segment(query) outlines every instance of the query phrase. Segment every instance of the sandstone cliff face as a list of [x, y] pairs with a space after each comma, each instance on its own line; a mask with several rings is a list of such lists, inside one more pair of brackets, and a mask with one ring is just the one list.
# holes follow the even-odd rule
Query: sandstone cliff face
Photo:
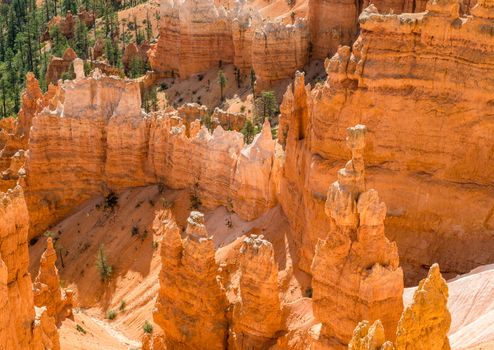
[[43, 316], [43, 310], [36, 311], [33, 303], [32, 284], [30, 275], [28, 271], [29, 258], [27, 241], [28, 225], [28, 214], [21, 186], [17, 187], [5, 193], [0, 193], [0, 252], [0, 308], [2, 312], [0, 319], [0, 344], [4, 350], [18, 350], [59, 349], [58, 335], [53, 319], [47, 315]]
[[166, 346], [175, 349], [224, 349], [226, 345], [227, 333], [227, 325], [226, 312], [227, 302], [225, 292], [218, 276], [218, 266], [215, 260], [215, 250], [214, 245], [205, 228], [203, 214], [196, 212], [191, 212], [186, 230], [186, 237], [182, 240], [180, 236], [180, 231], [173, 219], [170, 211], [164, 217], [162, 224], [163, 237], [161, 250], [162, 266], [160, 277], [160, 289], [154, 314], [154, 320], [165, 332]]
[[33, 289], [34, 295], [34, 302], [37, 307], [46, 307], [46, 313], [48, 317], [53, 317], [57, 323], [63, 320], [72, 314], [72, 293], [64, 291], [63, 294], [60, 288], [60, 281], [57, 268], [56, 269], [55, 263], [57, 259], [57, 254], [53, 246], [52, 238], [48, 238], [47, 243], [47, 247], [41, 258], [39, 272], [35, 280]]
[[24, 172], [19, 173], [24, 164], [25, 151], [28, 147], [29, 136], [32, 120], [36, 113], [40, 111], [44, 103], [42, 93], [37, 80], [32, 73], [28, 73], [26, 77], [26, 88], [21, 97], [21, 108], [17, 119], [13, 119], [1, 126], [3, 135], [4, 141], [0, 143], [0, 191], [6, 191], [7, 189], [15, 187], [16, 183], [19, 178], [24, 176]]
[[386, 213], [386, 205], [381, 202], [375, 190], [365, 190], [363, 152], [365, 145], [366, 126], [359, 125], [348, 129], [347, 144], [352, 152], [352, 159], [338, 173], [338, 181], [332, 184], [327, 193], [326, 212], [331, 221], [327, 238], [318, 242], [312, 266], [313, 307], [315, 317], [322, 322], [322, 326], [317, 346], [322, 349], [346, 346], [352, 337], [352, 331], [357, 323], [363, 319], [374, 321], [380, 319], [387, 329], [395, 329], [403, 307], [403, 273], [399, 265], [399, 259], [396, 244], [388, 241], [384, 234], [384, 220]]
[[160, 38], [150, 55], [150, 62], [153, 69], [159, 71], [174, 71], [182, 78], [186, 78], [196, 73], [205, 71], [213, 67], [217, 67], [222, 63], [233, 63], [233, 45], [230, 26], [226, 12], [223, 7], [217, 8], [212, 0], [162, 0], [160, 6]]
[[309, 34], [306, 22], [302, 20], [292, 25], [285, 25], [281, 23], [264, 22], [258, 12], [239, 2], [228, 11], [221, 6], [216, 6], [212, 0], [162, 0], [161, 7], [160, 37], [157, 44], [152, 47], [149, 53], [149, 59], [152, 69], [158, 72], [173, 72], [181, 78], [186, 78], [226, 63], [234, 63], [242, 78], [246, 79], [252, 67], [255, 71], [259, 91], [268, 89], [281, 80], [290, 78], [297, 68], [302, 68], [308, 61]]
[[[492, 97], [493, 37], [484, 30], [493, 24], [492, 7], [480, 2], [472, 11], [472, 17], [459, 19], [457, 4], [445, 2], [435, 2], [429, 4], [430, 12], [416, 14], [380, 15], [371, 7], [360, 18], [362, 32], [352, 49], [343, 46], [334, 57], [325, 64], [329, 77], [325, 84], [318, 84], [312, 91], [305, 89], [303, 77], [297, 76], [293, 85], [286, 93], [281, 110], [286, 137], [280, 132], [280, 141], [285, 143], [286, 158], [280, 201], [294, 229], [300, 232], [301, 267], [308, 271], [317, 239], [325, 236], [322, 229], [329, 224], [323, 213], [325, 189], [345, 158], [345, 150], [341, 147], [345, 126], [361, 122], [369, 127], [369, 141], [365, 153], [369, 169], [367, 178], [388, 205], [387, 235], [398, 243], [408, 283], [417, 281], [422, 272], [417, 266], [431, 264], [437, 260], [446, 272], [456, 273], [468, 271], [473, 267], [490, 261], [487, 246], [493, 247], [488, 238], [494, 226], [491, 213], [494, 203], [491, 193], [494, 184], [487, 174], [492, 174], [492, 140], [487, 133], [494, 127], [488, 116], [493, 114]], [[467, 208], [461, 204], [466, 201], [473, 204]]]
[[233, 205], [234, 211], [248, 220], [252, 220], [258, 217], [264, 212], [266, 208], [272, 207], [276, 204], [275, 181], [275, 175], [273, 167], [275, 160], [274, 156], [275, 150], [275, 142], [272, 138], [271, 133], [271, 128], [268, 120], [266, 119], [263, 126], [262, 132], [256, 136], [253, 142], [245, 147], [240, 153], [232, 186], [234, 200]]
[[266, 349], [275, 343], [279, 332], [283, 329], [281, 308], [279, 296], [278, 269], [274, 259], [274, 253], [272, 245], [261, 236], [253, 235], [244, 239], [240, 252], [240, 299], [234, 306], [232, 319], [233, 323], [229, 340], [231, 349]]
[[[137, 82], [103, 76], [96, 72], [92, 77], [65, 82], [60, 88], [63, 101], [54, 101], [34, 118], [30, 142], [30, 152], [26, 163], [27, 175], [26, 179], [27, 199], [31, 222], [31, 235], [39, 234], [50, 225], [61, 218], [77, 205], [99, 193], [131, 187], [161, 183], [173, 189], [197, 188], [203, 207], [235, 206], [242, 217], [253, 218], [276, 204], [276, 200], [273, 196], [273, 178], [270, 167], [273, 162], [274, 143], [267, 128], [259, 140], [243, 153], [244, 142], [242, 134], [217, 127], [212, 134], [205, 127], [199, 131], [197, 123], [188, 125], [171, 109], [150, 115], [141, 112], [139, 86]], [[263, 178], [257, 177], [246, 180], [254, 167], [262, 169]]]
[[308, 27], [305, 20], [298, 18], [294, 25], [287, 25], [280, 23], [276, 23], [268, 22], [255, 31], [252, 41], [252, 65], [257, 77], [256, 84], [256, 90], [261, 91], [267, 90], [277, 82], [288, 77], [292, 77], [296, 69], [304, 67], [308, 60], [309, 32]]

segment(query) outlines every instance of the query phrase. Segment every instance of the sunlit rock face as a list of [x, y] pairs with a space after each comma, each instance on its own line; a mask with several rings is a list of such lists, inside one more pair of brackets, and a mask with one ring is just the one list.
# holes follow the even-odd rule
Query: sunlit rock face
[[283, 80], [291, 77], [297, 69], [302, 69], [307, 62], [309, 53], [309, 33], [306, 21], [301, 19], [290, 25], [264, 20], [258, 11], [251, 9], [240, 1], [227, 10], [222, 6], [218, 6], [211, 0], [161, 0], [160, 5], [160, 36], [158, 42], [152, 46], [148, 55], [152, 69], [159, 72], [167, 72], [184, 79], [213, 68], [221, 67], [225, 64], [233, 63], [238, 70], [240, 79], [248, 79], [252, 68], [255, 72], [259, 91], [266, 90]]
[[21, 186], [0, 194], [0, 254], [0, 348], [7, 350], [26, 350], [51, 349], [56, 350], [60, 348], [58, 335], [54, 318], [47, 315], [44, 308], [35, 310], [33, 299], [31, 276], [28, 271], [29, 261], [28, 244], [27, 240], [29, 220], [28, 213]]
[[459, 19], [459, 4], [446, 2], [429, 2], [427, 13], [380, 15], [374, 6], [368, 7], [360, 17], [361, 34], [351, 48], [342, 46], [332, 58], [326, 61], [327, 82], [306, 89], [303, 76], [297, 75], [293, 84], [287, 91], [282, 105], [279, 138], [285, 148], [286, 158], [279, 200], [293, 227], [300, 234], [301, 268], [309, 272], [317, 239], [324, 237], [330, 220], [323, 214], [326, 189], [348, 156], [348, 151], [342, 146], [347, 126], [362, 123], [368, 126], [367, 146], [364, 150], [367, 167], [367, 182], [376, 189], [387, 206], [386, 235], [398, 244], [401, 260], [408, 283], [417, 283], [427, 267], [438, 261], [448, 277], [491, 261], [493, 243], [490, 238], [494, 224], [491, 174], [494, 166], [492, 159], [493, 140], [489, 133], [494, 126], [491, 116], [494, 112], [493, 96], [494, 39], [485, 29], [493, 25], [492, 5], [480, 3], [471, 10], [472, 16]]
[[[65, 82], [43, 110], [34, 117], [26, 166], [26, 194], [31, 223], [30, 232], [31, 237], [39, 234], [82, 202], [96, 195], [127, 188], [160, 183], [174, 189], [195, 189], [203, 207], [214, 208], [221, 205], [238, 208], [238, 214], [250, 220], [258, 216], [277, 203], [274, 193], [274, 179], [271, 175], [274, 156], [274, 147], [269, 124], [252, 145], [244, 145], [243, 135], [235, 131], [226, 131], [219, 125], [212, 132], [199, 126], [198, 122], [188, 122], [184, 108], [178, 112], [171, 109], [148, 115], [141, 110], [139, 86], [137, 82], [102, 75], [96, 70], [93, 76]], [[261, 171], [258, 177], [251, 177], [254, 168]]]
[[226, 349], [227, 329], [226, 309], [227, 303], [225, 291], [217, 275], [219, 267], [215, 261], [215, 250], [214, 245], [205, 228], [203, 214], [198, 212], [191, 212], [186, 230], [186, 237], [182, 240], [180, 236], [180, 230], [176, 224], [170, 211], [164, 215], [161, 229], [163, 236], [161, 252], [162, 260], [162, 267], [160, 275], [160, 289], [154, 313], [154, 321], [164, 330], [166, 346], [175, 349]]
[[391, 243], [384, 235], [384, 221], [386, 214], [386, 205], [380, 200], [376, 190], [366, 190], [363, 154], [367, 129], [363, 124], [348, 129], [347, 144], [352, 153], [352, 158], [338, 173], [338, 180], [329, 187], [326, 204], [326, 214], [331, 218], [327, 237], [317, 244], [312, 267], [313, 307], [315, 316], [322, 324], [321, 331], [315, 346], [319, 349], [345, 348], [350, 341], [356, 324], [363, 319], [372, 321], [381, 320], [386, 329], [395, 330], [403, 307], [403, 273], [399, 265], [398, 249], [395, 243]]

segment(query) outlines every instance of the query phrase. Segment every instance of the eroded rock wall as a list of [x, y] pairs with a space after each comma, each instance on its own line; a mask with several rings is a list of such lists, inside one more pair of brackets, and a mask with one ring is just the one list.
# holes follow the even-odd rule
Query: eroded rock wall
[[28, 245], [27, 241], [29, 224], [29, 217], [21, 186], [17, 186], [13, 189], [0, 194], [0, 250], [0, 308], [2, 312], [0, 316], [0, 344], [2, 349], [9, 350], [31, 350], [51, 349], [56, 350], [60, 349], [57, 330], [55, 326], [54, 319], [44, 314], [44, 310], [35, 310], [33, 299], [31, 276], [28, 271], [29, 260]]
[[323, 228], [329, 224], [324, 215], [324, 195], [332, 177], [346, 158], [342, 143], [346, 126], [359, 122], [367, 125], [369, 130], [365, 156], [368, 167], [367, 178], [372, 187], [377, 189], [388, 207], [386, 235], [397, 242], [408, 283], [415, 282], [432, 263], [438, 260], [447, 276], [467, 271], [476, 266], [492, 261], [492, 233], [494, 229], [492, 210], [494, 206], [492, 174], [494, 164], [492, 157], [494, 144], [489, 130], [493, 130], [493, 97], [494, 40], [487, 28], [493, 26], [493, 7], [487, 3], [479, 3], [472, 11], [472, 17], [460, 18], [457, 2], [429, 2], [429, 11], [415, 14], [381, 15], [372, 6], [360, 17], [361, 35], [351, 49], [343, 46], [326, 65], [328, 80], [312, 89], [304, 87], [303, 76], [297, 76], [293, 86], [288, 89], [281, 107], [282, 115], [280, 141], [285, 144], [286, 155], [280, 200], [293, 228], [300, 233], [301, 267], [308, 270], [318, 238], [324, 237]]
[[[84, 201], [98, 194], [104, 194], [125, 188], [161, 183], [173, 189], [193, 188], [205, 208], [213, 208], [220, 205], [236, 207], [243, 218], [253, 218], [276, 204], [273, 181], [274, 144], [268, 124], [262, 139], [244, 150], [243, 134], [233, 131], [225, 131], [219, 126], [211, 133], [205, 128], [200, 129], [197, 122], [188, 123], [177, 116], [177, 111], [171, 109], [148, 115], [141, 110], [138, 82], [107, 77], [96, 72], [91, 78], [80, 78], [66, 82], [61, 87], [63, 98], [40, 112], [33, 120], [30, 143], [30, 150], [26, 165], [27, 175], [26, 179], [27, 199], [31, 222], [31, 235], [37, 235]], [[242, 180], [251, 177], [251, 171], [259, 165], [262, 169], [262, 177], [256, 177], [247, 182]]]
[[222, 6], [216, 6], [212, 0], [162, 0], [161, 7], [160, 38], [148, 53], [152, 69], [158, 72], [171, 72], [183, 79], [232, 62], [239, 71], [239, 78], [246, 81], [253, 67], [257, 77], [258, 89], [267, 90], [283, 79], [290, 78], [297, 69], [304, 67], [308, 59], [309, 37], [308, 27], [305, 20], [298, 20], [294, 25], [287, 25], [277, 22], [265, 21], [258, 12], [239, 2], [228, 11]]

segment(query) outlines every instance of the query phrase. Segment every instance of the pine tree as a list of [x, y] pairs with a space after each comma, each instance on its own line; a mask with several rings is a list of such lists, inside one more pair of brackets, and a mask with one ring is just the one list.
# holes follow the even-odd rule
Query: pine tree
[[224, 89], [227, 83], [227, 79], [223, 71], [224, 70], [219, 70], [218, 75], [217, 81], [220, 87], [220, 91], [221, 101], [225, 100], [224, 99]]

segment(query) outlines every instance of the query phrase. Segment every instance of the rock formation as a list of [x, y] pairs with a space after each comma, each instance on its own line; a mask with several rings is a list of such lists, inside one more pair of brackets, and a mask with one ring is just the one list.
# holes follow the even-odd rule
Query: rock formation
[[266, 349], [275, 343], [279, 332], [283, 329], [281, 308], [279, 296], [278, 271], [274, 258], [273, 246], [261, 236], [253, 235], [244, 239], [240, 252], [240, 299], [233, 307], [233, 323], [229, 340], [231, 349]]
[[34, 295], [34, 302], [37, 307], [45, 306], [47, 315], [54, 318], [58, 323], [72, 314], [72, 291], [66, 291], [62, 292], [60, 288], [60, 281], [57, 268], [56, 269], [55, 263], [57, 259], [57, 254], [53, 246], [52, 238], [47, 238], [47, 247], [41, 258], [39, 273], [35, 280], [33, 289]]
[[126, 46], [123, 54], [122, 61], [123, 64], [126, 69], [127, 70], [131, 69], [134, 60], [139, 60], [144, 66], [147, 62], [147, 52], [150, 48], [149, 43], [144, 42], [139, 45], [134, 44], [136, 43], [131, 43]]
[[301, 68], [307, 63], [309, 42], [308, 25], [301, 20], [292, 25], [287, 25], [277, 22], [263, 22], [260, 14], [256, 11], [249, 9], [240, 2], [232, 9], [228, 11], [221, 6], [216, 6], [212, 0], [162, 0], [160, 12], [160, 36], [157, 44], [152, 47], [149, 53], [149, 59], [152, 69], [158, 72], [171, 72], [183, 79], [232, 62], [239, 71], [241, 78], [245, 80], [253, 67], [257, 77], [258, 89], [263, 90], [268, 89], [281, 80], [290, 78], [297, 68]]
[[[196, 123], [192, 134], [173, 108], [147, 116], [141, 109], [139, 86], [138, 82], [103, 76], [96, 70], [92, 77], [65, 82], [60, 88], [59, 101], [55, 95], [50, 105], [34, 117], [31, 133], [29, 157], [26, 162], [26, 196], [30, 214], [32, 236], [39, 234], [51, 224], [60, 219], [78, 204], [98, 194], [103, 194], [109, 189], [116, 191], [125, 188], [161, 183], [175, 189], [198, 188], [198, 195], [205, 208], [234, 205], [241, 216], [248, 218], [258, 215], [277, 203], [273, 196], [274, 178], [271, 173], [274, 145], [268, 125], [256, 142], [241, 154], [244, 143], [242, 134], [217, 127], [212, 134], [204, 128], [198, 132]], [[250, 173], [255, 166], [262, 169], [263, 178], [252, 177]], [[129, 165], [134, 169], [133, 173], [128, 172]]]
[[298, 68], [304, 67], [308, 62], [309, 34], [308, 27], [305, 20], [297, 19], [294, 25], [287, 25], [280, 23], [267, 23], [255, 31], [252, 41], [252, 66], [256, 74], [256, 90], [261, 91], [270, 89], [275, 83], [292, 76]]
[[29, 259], [27, 239], [28, 229], [28, 214], [21, 186], [17, 187], [5, 193], [0, 193], [0, 253], [0, 309], [2, 313], [0, 319], [0, 344], [2, 349], [9, 350], [32, 350], [51, 349], [56, 350], [60, 349], [58, 335], [53, 318], [48, 316], [43, 309], [35, 310], [33, 299], [31, 278], [28, 272]]
[[217, 107], [216, 107], [211, 117], [214, 125], [220, 125], [223, 129], [228, 130], [232, 130], [241, 131], [245, 124], [247, 118], [246, 114], [241, 112], [237, 113], [227, 112]]
[[45, 77], [47, 83], [52, 83], [56, 84], [60, 78], [61, 79], [63, 74], [68, 71], [72, 63], [77, 57], [77, 55], [73, 49], [69, 47], [65, 51], [62, 57], [53, 56], [49, 62]]
[[430, 269], [427, 277], [420, 282], [418, 287], [414, 294], [412, 303], [403, 311], [397, 328], [395, 346], [390, 341], [385, 342], [384, 329], [379, 319], [370, 327], [368, 321], [360, 322], [354, 331], [352, 339], [348, 346], [349, 350], [402, 350], [451, 350], [448, 335], [451, 322], [451, 317], [447, 307], [448, 287], [439, 270], [439, 265], [433, 264]]
[[371, 326], [368, 321], [363, 321], [359, 323], [355, 329], [351, 340], [348, 346], [348, 350], [394, 350], [394, 345], [390, 342], [385, 340], [385, 335], [384, 328], [380, 320], [376, 320]]
[[274, 152], [275, 150], [275, 142], [272, 138], [270, 125], [268, 120], [266, 119], [263, 126], [262, 132], [256, 136], [253, 142], [243, 149], [240, 153], [232, 186], [233, 196], [233, 208], [235, 212], [249, 220], [257, 218], [268, 208], [272, 207], [276, 204], [274, 164], [275, 160]]
[[381, 202], [375, 190], [365, 190], [363, 151], [364, 152], [366, 127], [361, 124], [348, 129], [347, 145], [352, 150], [352, 159], [338, 173], [338, 181], [333, 183], [328, 190], [326, 212], [330, 219], [329, 232], [326, 239], [318, 242], [312, 266], [313, 307], [315, 316], [322, 324], [318, 345], [321, 349], [344, 347], [350, 341], [354, 327], [362, 319], [373, 321], [380, 319], [386, 329], [395, 329], [403, 307], [403, 273], [399, 265], [399, 259], [396, 244], [388, 241], [384, 234], [384, 220], [386, 213], [386, 205]]
[[420, 282], [418, 287], [414, 294], [412, 304], [405, 309], [398, 324], [396, 339], [396, 350], [408, 350], [412, 349], [421, 350], [449, 350], [450, 346], [448, 338], [448, 334], [451, 322], [451, 317], [447, 307], [448, 293], [448, 289], [446, 281], [442, 278], [438, 264], [432, 265], [426, 278]]
[[182, 78], [187, 78], [194, 74], [206, 71], [211, 68], [221, 66], [221, 63], [233, 63], [233, 45], [230, 26], [225, 9], [221, 7], [217, 8], [212, 0], [203, 0], [199, 1], [189, 0], [162, 0], [160, 6], [160, 38], [149, 57], [151, 67], [158, 71], [174, 71]]
[[203, 214], [198, 212], [192, 212], [187, 220], [186, 237], [182, 240], [180, 236], [180, 231], [172, 217], [171, 212], [167, 212], [163, 219], [161, 228], [163, 236], [161, 252], [162, 262], [162, 267], [160, 275], [160, 288], [153, 317], [155, 322], [162, 328], [165, 333], [166, 346], [175, 349], [224, 349], [226, 345], [227, 329], [226, 309], [227, 305], [226, 295], [218, 276], [218, 266], [215, 260], [215, 250], [214, 245], [205, 228]]
[[[361, 35], [352, 48], [343, 47], [326, 64], [328, 80], [311, 90], [305, 88], [303, 76], [298, 75], [286, 94], [281, 109], [280, 142], [285, 143], [286, 158], [279, 200], [293, 228], [297, 231], [301, 248], [301, 267], [308, 272], [317, 240], [325, 236], [323, 228], [330, 224], [324, 214], [324, 194], [330, 180], [345, 159], [346, 152], [341, 146], [345, 131], [343, 126], [364, 123], [369, 127], [369, 146], [366, 150], [366, 160], [370, 170], [367, 177], [388, 206], [387, 236], [397, 242], [408, 283], [416, 283], [423, 272], [422, 265], [429, 266], [436, 261], [450, 274], [461, 273], [492, 260], [486, 246], [493, 247], [490, 237], [494, 223], [491, 174], [494, 170], [491, 158], [493, 143], [488, 131], [494, 127], [489, 116], [494, 113], [492, 101], [493, 87], [494, 39], [485, 29], [493, 24], [492, 7], [487, 3], [479, 3], [471, 10], [472, 16], [460, 19], [456, 2], [429, 2], [429, 11], [415, 14], [381, 15], [371, 6], [360, 17]], [[466, 207], [462, 204], [466, 201], [473, 204]], [[434, 66], [430, 62], [442, 62]]]

